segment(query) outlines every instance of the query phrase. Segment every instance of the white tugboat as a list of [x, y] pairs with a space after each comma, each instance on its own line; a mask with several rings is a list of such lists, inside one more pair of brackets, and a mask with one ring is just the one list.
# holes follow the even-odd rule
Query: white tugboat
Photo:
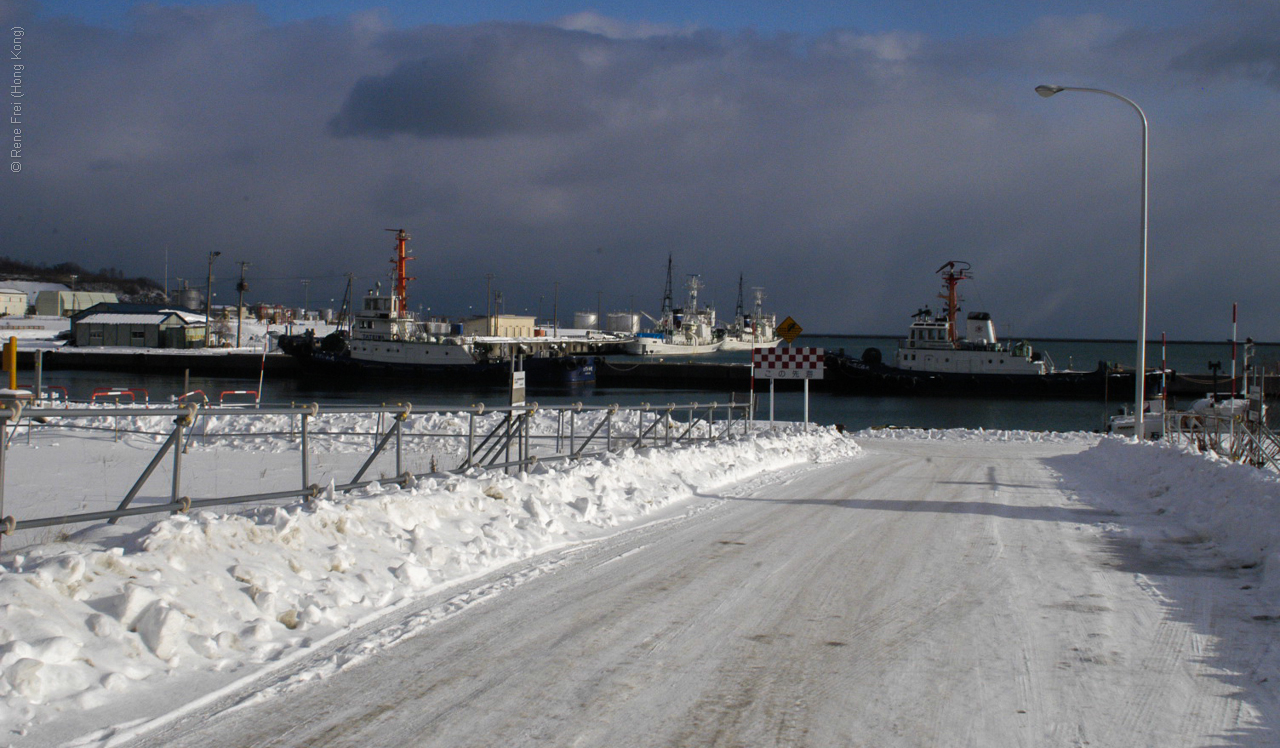
[[1101, 363], [1095, 371], [1057, 370], [1048, 354], [1034, 349], [1024, 341], [1009, 345], [998, 341], [991, 316], [985, 312], [969, 312], [962, 330], [957, 321], [959, 309], [958, 283], [971, 278], [969, 263], [952, 261], [938, 269], [944, 284], [945, 309], [937, 314], [926, 308], [915, 313], [907, 337], [901, 340], [892, 364], [886, 363], [879, 349], [869, 347], [858, 359], [838, 353], [827, 353], [828, 383], [838, 388], [867, 393], [890, 393], [895, 394], [1078, 397], [1119, 397], [1126, 388], [1132, 392], [1134, 378], [1132, 373], [1118, 373]]
[[396, 229], [396, 248], [393, 292], [384, 294], [380, 284], [361, 299], [360, 308], [354, 312], [350, 331], [340, 330], [319, 340], [309, 334], [281, 337], [280, 349], [312, 365], [355, 372], [364, 375], [389, 375], [436, 380], [468, 385], [504, 383], [510, 375], [512, 357], [519, 355], [533, 383], [559, 384], [594, 380], [594, 362], [589, 359], [558, 354], [557, 344], [547, 338], [523, 339], [453, 335], [435, 331], [432, 324], [418, 320], [407, 305], [407, 262], [412, 259], [407, 253], [408, 232]]

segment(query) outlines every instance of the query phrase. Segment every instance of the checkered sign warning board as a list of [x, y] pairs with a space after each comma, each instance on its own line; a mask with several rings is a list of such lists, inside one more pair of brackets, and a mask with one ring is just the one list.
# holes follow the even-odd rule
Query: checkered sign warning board
[[823, 349], [814, 347], [781, 347], [770, 349], [753, 349], [753, 377], [763, 379], [789, 379], [798, 380], [823, 378]]

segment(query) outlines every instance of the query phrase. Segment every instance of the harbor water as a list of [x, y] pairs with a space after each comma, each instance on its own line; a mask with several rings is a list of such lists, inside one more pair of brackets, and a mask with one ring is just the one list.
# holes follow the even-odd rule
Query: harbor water
[[[855, 430], [872, 427], [1012, 429], [1050, 431], [1102, 431], [1108, 418], [1130, 402], [1083, 400], [1007, 400], [992, 398], [932, 397], [885, 397], [815, 391], [809, 394], [809, 417], [812, 422]], [[214, 403], [225, 393], [254, 390], [262, 403], [357, 404], [407, 402], [422, 406], [507, 405], [507, 394], [503, 389], [432, 385], [402, 380], [372, 379], [354, 385], [350, 379], [330, 380], [319, 374], [296, 375], [268, 375], [260, 386], [256, 379], [214, 379], [192, 376], [185, 383], [188, 390], [200, 390]], [[611, 388], [588, 385], [571, 389], [530, 389], [527, 399], [545, 405], [589, 404], [653, 405], [745, 401], [748, 397], [745, 381], [741, 392], [664, 389]], [[184, 392], [183, 376], [145, 373], [46, 370], [43, 385], [64, 387], [73, 400], [88, 400], [96, 388], [138, 389], [153, 403], [167, 403]], [[1037, 350], [1047, 351], [1057, 367], [1093, 371], [1101, 360], [1131, 367], [1135, 359], [1134, 343], [1103, 341], [1030, 341]], [[1146, 363], [1154, 369], [1166, 360], [1168, 368], [1184, 373], [1209, 373], [1209, 362], [1220, 362], [1224, 391], [1231, 368], [1231, 343], [1191, 343], [1149, 344]], [[896, 349], [897, 339], [859, 336], [801, 336], [794, 345], [820, 347], [859, 357], [866, 348], [877, 347], [888, 360]], [[773, 417], [779, 421], [801, 420], [805, 401], [799, 391], [778, 391], [773, 400]], [[722, 352], [693, 357], [664, 356], [663, 361], [750, 362], [750, 352]], [[1254, 363], [1273, 371], [1280, 356], [1280, 344], [1257, 344]], [[767, 380], [756, 381], [757, 419], [768, 420], [770, 405]], [[255, 396], [226, 394], [227, 403], [252, 401]], [[1237, 370], [1243, 372], [1242, 358], [1237, 358]], [[1237, 345], [1237, 355], [1243, 357], [1243, 344]]]

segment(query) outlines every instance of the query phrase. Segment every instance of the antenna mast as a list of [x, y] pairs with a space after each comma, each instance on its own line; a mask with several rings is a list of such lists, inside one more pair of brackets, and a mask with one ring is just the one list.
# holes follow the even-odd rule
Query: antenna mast
[[743, 282], [743, 274], [740, 273], [735, 315], [735, 320], [739, 323], [743, 322], [744, 313]]
[[399, 303], [398, 314], [404, 314], [407, 310], [407, 282], [416, 278], [407, 277], [407, 261], [415, 258], [408, 257], [406, 245], [410, 237], [404, 229], [384, 229], [388, 231], [396, 233], [397, 246], [396, 251], [396, 257], [391, 261], [395, 266], [395, 279], [394, 294]]
[[955, 324], [956, 314], [960, 311], [957, 287], [960, 281], [969, 279], [973, 277], [969, 272], [970, 264], [962, 261], [950, 261], [939, 268], [937, 272], [942, 275], [946, 291], [945, 295], [940, 294], [939, 298], [945, 299], [947, 303], [946, 310], [948, 325], [948, 341], [954, 344], [958, 338], [958, 332]]
[[669, 253], [663, 301], [659, 319], [666, 325], [672, 325], [673, 302], [672, 277], [672, 255]]

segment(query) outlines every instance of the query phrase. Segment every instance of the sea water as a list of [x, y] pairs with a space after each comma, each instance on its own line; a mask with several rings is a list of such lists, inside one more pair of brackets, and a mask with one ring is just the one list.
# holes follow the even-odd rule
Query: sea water
[[[815, 391], [809, 394], [809, 417], [812, 422], [855, 430], [872, 427], [1016, 429], [1054, 431], [1095, 431], [1103, 429], [1108, 418], [1130, 401], [1055, 400], [943, 397], [890, 397]], [[264, 403], [366, 404], [408, 402], [421, 406], [505, 406], [507, 396], [503, 389], [446, 387], [400, 380], [374, 379], [354, 385], [350, 379], [333, 380], [314, 374], [266, 378], [257, 397]], [[639, 405], [746, 402], [748, 382], [742, 392], [581, 386], [570, 389], [530, 390], [527, 399], [543, 405], [602, 404]], [[183, 376], [135, 373], [45, 370], [42, 383], [65, 387], [73, 400], [88, 400], [96, 387], [143, 389], [151, 403], [167, 403], [183, 393]], [[1101, 360], [1133, 367], [1136, 353], [1133, 342], [1049, 340], [1029, 342], [1035, 349], [1047, 352], [1057, 367], [1093, 371]], [[1182, 373], [1208, 374], [1210, 362], [1221, 362], [1222, 389], [1231, 370], [1231, 343], [1171, 343], [1163, 348], [1158, 342], [1147, 345], [1147, 367], [1165, 366]], [[860, 357], [866, 348], [877, 347], [889, 361], [899, 341], [891, 338], [859, 336], [801, 336], [793, 345], [838, 350]], [[192, 376], [187, 383], [189, 390], [200, 390], [215, 404], [226, 391], [259, 390], [257, 379], [216, 379]], [[804, 410], [803, 393], [790, 390], [773, 395], [772, 416], [777, 421], [801, 420]], [[750, 352], [721, 352], [697, 357], [663, 356], [665, 361], [750, 362]], [[1254, 349], [1254, 364], [1273, 370], [1280, 359], [1280, 344], [1258, 344]], [[770, 406], [767, 380], [756, 381], [756, 418], [769, 420]], [[1237, 344], [1237, 372], [1243, 372], [1243, 344]], [[255, 395], [226, 395], [227, 402], [245, 402]]]

